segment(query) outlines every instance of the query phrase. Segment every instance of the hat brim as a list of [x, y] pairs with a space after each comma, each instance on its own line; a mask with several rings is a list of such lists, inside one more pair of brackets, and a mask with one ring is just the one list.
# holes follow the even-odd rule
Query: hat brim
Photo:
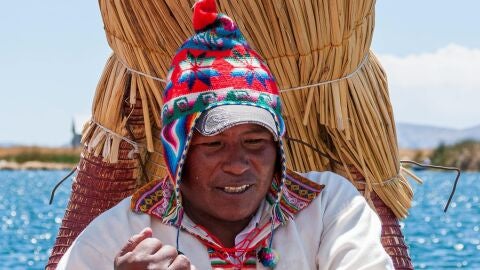
[[201, 134], [205, 136], [213, 136], [218, 134], [231, 127], [242, 124], [255, 124], [263, 126], [273, 134], [275, 141], [277, 141], [279, 136], [276, 126], [275, 120], [271, 112], [263, 108], [253, 106], [239, 105], [223, 105], [221, 106], [217, 106], [203, 112], [202, 113], [197, 120], [195, 126], [196, 130]]

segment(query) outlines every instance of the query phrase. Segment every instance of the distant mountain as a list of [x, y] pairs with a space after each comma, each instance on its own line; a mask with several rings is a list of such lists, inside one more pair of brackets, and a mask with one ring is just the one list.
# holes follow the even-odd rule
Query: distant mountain
[[15, 143], [4, 142], [0, 142], [0, 147], [5, 147], [3, 148], [9, 147], [13, 147], [19, 145]]
[[[407, 149], [433, 149], [443, 142], [448, 145], [467, 139], [472, 139], [480, 141], [480, 125], [470, 128], [461, 130], [457, 129], [437, 127], [432, 126], [403, 123], [397, 123], [396, 125], [399, 148]], [[0, 147], [12, 147], [20, 145], [19, 143], [0, 142]], [[63, 146], [70, 146], [67, 144]]]
[[480, 125], [471, 128], [458, 130], [460, 129], [445, 128], [422, 125], [400, 123], [396, 123], [398, 143], [400, 148], [415, 148], [413, 149], [422, 148], [422, 149], [429, 148], [434, 148], [443, 143], [449, 145], [464, 140], [469, 139], [480, 140]]

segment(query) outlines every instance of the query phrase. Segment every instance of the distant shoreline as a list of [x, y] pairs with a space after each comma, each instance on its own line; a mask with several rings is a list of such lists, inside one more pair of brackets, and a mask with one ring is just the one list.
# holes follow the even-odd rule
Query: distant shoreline
[[76, 164], [62, 163], [46, 162], [34, 161], [30, 161], [22, 163], [8, 161], [4, 160], [0, 160], [0, 170], [70, 170], [76, 166]]
[[70, 170], [76, 166], [80, 159], [81, 147], [74, 148], [68, 147], [49, 147], [27, 146], [17, 146], [15, 147], [0, 147], [0, 170]]

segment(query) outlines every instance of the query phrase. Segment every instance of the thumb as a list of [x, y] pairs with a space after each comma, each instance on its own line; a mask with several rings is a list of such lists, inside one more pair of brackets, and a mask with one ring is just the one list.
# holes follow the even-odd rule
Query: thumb
[[144, 228], [141, 232], [137, 234], [132, 236], [128, 241], [122, 248], [119, 253], [118, 256], [122, 256], [129, 252], [133, 251], [137, 245], [146, 239], [152, 237], [152, 229], [148, 227]]

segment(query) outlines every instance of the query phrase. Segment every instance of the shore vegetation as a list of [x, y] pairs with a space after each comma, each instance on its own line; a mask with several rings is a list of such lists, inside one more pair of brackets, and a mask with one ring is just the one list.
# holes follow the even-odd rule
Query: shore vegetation
[[49, 147], [27, 146], [18, 146], [14, 147], [8, 147], [0, 148], [0, 169], [57, 169], [70, 168], [79, 162], [81, 149], [80, 148], [62, 147]]

